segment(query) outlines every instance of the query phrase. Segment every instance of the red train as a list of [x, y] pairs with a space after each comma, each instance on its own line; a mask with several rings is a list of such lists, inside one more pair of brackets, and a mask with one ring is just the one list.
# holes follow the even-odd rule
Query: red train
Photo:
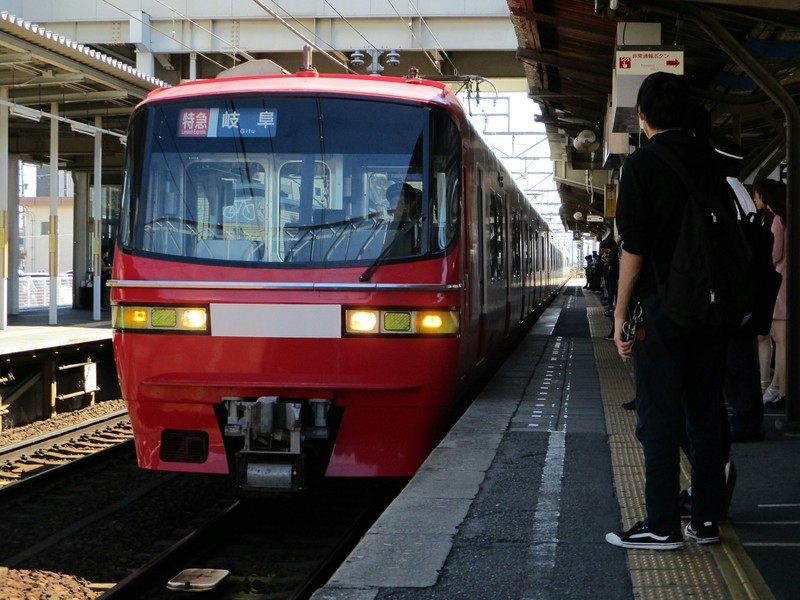
[[136, 108], [130, 122], [120, 231], [111, 288], [115, 350], [122, 392], [129, 406], [139, 465], [149, 469], [234, 474], [246, 490], [303, 488], [317, 475], [348, 477], [412, 476], [451, 423], [458, 398], [503, 355], [563, 284], [567, 273], [563, 255], [551, 242], [549, 229], [466, 118], [462, 105], [445, 85], [421, 79], [321, 74], [309, 69], [293, 75], [230, 77], [192, 82], [154, 92]]

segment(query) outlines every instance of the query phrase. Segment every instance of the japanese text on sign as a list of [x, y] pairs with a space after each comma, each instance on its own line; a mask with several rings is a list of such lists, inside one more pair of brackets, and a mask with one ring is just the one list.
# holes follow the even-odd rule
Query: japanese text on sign
[[668, 72], [679, 75], [683, 73], [683, 51], [671, 47], [667, 49], [631, 50], [617, 50], [616, 55], [617, 74], [642, 75], [660, 71]]
[[246, 108], [242, 110], [217, 108], [193, 108], [181, 110], [179, 114], [178, 137], [206, 137], [210, 138], [225, 137], [253, 137], [258, 138], [275, 137], [277, 125], [277, 111], [273, 109]]

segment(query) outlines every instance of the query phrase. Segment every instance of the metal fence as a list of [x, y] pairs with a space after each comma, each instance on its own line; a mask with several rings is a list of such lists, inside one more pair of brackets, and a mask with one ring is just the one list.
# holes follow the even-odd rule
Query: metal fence
[[[19, 309], [49, 307], [50, 287], [51, 278], [45, 274], [28, 274], [19, 276]], [[62, 306], [72, 304], [73, 292], [73, 279], [71, 274], [67, 275], [58, 275], [57, 280], [57, 305]]]

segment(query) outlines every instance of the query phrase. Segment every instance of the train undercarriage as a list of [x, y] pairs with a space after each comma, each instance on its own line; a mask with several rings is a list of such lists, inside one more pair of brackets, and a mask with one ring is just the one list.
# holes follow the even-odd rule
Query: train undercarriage
[[228, 396], [221, 399], [228, 415], [223, 430], [227, 446], [229, 442], [236, 447], [234, 473], [238, 487], [245, 493], [303, 490], [318, 473], [320, 463], [326, 463], [335, 437], [332, 426], [335, 419], [329, 419], [331, 400], [320, 398], [303, 399], [285, 399], [275, 396], [265, 396], [254, 398]]

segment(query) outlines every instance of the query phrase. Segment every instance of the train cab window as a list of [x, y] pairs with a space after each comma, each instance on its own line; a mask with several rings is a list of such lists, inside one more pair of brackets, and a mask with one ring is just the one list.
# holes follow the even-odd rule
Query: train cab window
[[[296, 95], [259, 97], [199, 98], [177, 104], [146, 103], [133, 117], [123, 191], [122, 248], [128, 250], [195, 262], [235, 262], [245, 266], [304, 267], [326, 262], [342, 265], [413, 259], [448, 252], [457, 236], [461, 201], [461, 138], [456, 124], [444, 109], [413, 103], [327, 97], [310, 98]], [[383, 249], [389, 241], [394, 208], [385, 196], [391, 185], [406, 182], [418, 192], [420, 212], [416, 223], [418, 243], [382, 257]]]
[[[326, 164], [320, 161], [303, 161], [295, 160], [284, 163], [279, 169], [279, 191], [280, 195], [279, 210], [279, 218], [282, 224], [289, 222], [308, 224], [325, 220], [325, 212], [335, 209], [331, 201], [330, 191], [331, 185], [331, 175], [330, 170]], [[310, 183], [304, 183], [304, 169], [311, 169], [313, 173], [306, 175], [305, 179]]]

